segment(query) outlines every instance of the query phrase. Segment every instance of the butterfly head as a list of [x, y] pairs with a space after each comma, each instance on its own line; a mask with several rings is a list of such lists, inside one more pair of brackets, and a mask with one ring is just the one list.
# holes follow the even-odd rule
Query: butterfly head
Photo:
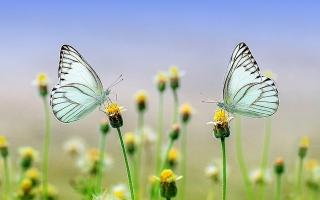
[[222, 102], [217, 102], [217, 106], [225, 110], [226, 110], [226, 107], [224, 103]]
[[110, 95], [111, 91], [111, 89], [109, 88], [105, 90], [105, 94], [106, 96]]

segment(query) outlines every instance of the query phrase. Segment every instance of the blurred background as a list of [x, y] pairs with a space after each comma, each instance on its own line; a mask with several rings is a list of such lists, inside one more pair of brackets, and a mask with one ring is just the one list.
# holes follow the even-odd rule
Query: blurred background
[[[21, 145], [31, 145], [37, 148], [41, 148], [43, 136], [43, 106], [36, 89], [31, 83], [39, 72], [44, 72], [49, 75], [51, 87], [56, 84], [60, 47], [64, 44], [72, 45], [82, 54], [98, 73], [105, 87], [109, 86], [120, 74], [124, 75], [125, 80], [112, 89], [117, 96], [119, 103], [126, 108], [124, 131], [135, 131], [137, 117], [133, 96], [137, 90], [144, 89], [148, 91], [150, 101], [146, 119], [150, 127], [155, 128], [157, 105], [157, 91], [153, 81], [155, 74], [161, 70], [166, 70], [173, 64], [179, 66], [185, 73], [179, 93], [181, 103], [188, 102], [195, 108], [196, 112], [191, 122], [188, 134], [189, 164], [188, 199], [204, 199], [206, 190], [210, 185], [204, 174], [204, 170], [208, 163], [220, 157], [220, 143], [210, 135], [212, 127], [206, 125], [212, 118], [216, 105], [199, 102], [207, 97], [221, 100], [224, 77], [233, 48], [241, 41], [246, 42], [256, 59], [262, 71], [271, 69], [276, 75], [276, 82], [280, 96], [280, 108], [273, 118], [272, 136], [270, 162], [280, 155], [284, 157], [289, 166], [288, 171], [293, 170], [299, 140], [302, 135], [308, 135], [311, 139], [310, 157], [320, 158], [318, 113], [320, 109], [319, 65], [320, 41], [319, 3], [314, 3], [277, 1], [266, 3], [228, 3], [205, 1], [163, 1], [159, 2], [143, 1], [126, 2], [96, 1], [56, 1], [52, 2], [34, 1], [10, 1], [0, 3], [0, 70], [0, 133], [8, 136], [12, 150]], [[69, 180], [77, 174], [72, 162], [62, 149], [63, 143], [71, 137], [78, 136], [85, 138], [88, 146], [97, 146], [99, 141], [98, 125], [105, 114], [96, 111], [83, 120], [68, 125], [60, 123], [53, 117], [53, 135], [51, 148], [50, 179], [60, 190], [61, 199], [78, 199], [69, 186]], [[245, 156], [250, 169], [259, 167], [265, 120], [243, 118], [243, 139]], [[115, 166], [107, 172], [107, 183], [111, 184], [125, 181], [125, 171], [116, 134], [109, 134], [107, 144], [108, 150], [115, 160]], [[235, 194], [244, 193], [243, 184], [240, 178], [235, 152], [233, 134], [227, 140], [228, 161], [230, 166], [230, 192]], [[165, 108], [167, 116], [172, 116], [172, 91], [167, 90], [165, 96]], [[168, 129], [171, 119], [167, 118], [166, 122]]]

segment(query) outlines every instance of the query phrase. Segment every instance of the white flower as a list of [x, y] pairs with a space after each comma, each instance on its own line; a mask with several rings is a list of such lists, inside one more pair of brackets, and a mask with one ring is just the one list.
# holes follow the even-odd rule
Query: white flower
[[81, 138], [77, 138], [79, 137], [70, 139], [64, 143], [63, 148], [71, 157], [75, 157], [77, 158], [83, 155], [86, 149], [86, 146], [84, 140]]
[[264, 173], [262, 172], [260, 168], [253, 170], [250, 172], [250, 180], [255, 184], [267, 184], [271, 182], [272, 180], [272, 174], [270, 169], [265, 170]]

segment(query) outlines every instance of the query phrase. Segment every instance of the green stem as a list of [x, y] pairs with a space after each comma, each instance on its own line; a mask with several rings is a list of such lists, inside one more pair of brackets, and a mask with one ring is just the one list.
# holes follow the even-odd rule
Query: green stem
[[138, 125], [137, 132], [140, 139], [140, 145], [138, 148], [136, 164], [137, 166], [135, 172], [135, 180], [136, 178], [135, 189], [136, 195], [135, 195], [137, 199], [140, 199], [140, 195], [141, 193], [140, 188], [141, 182], [142, 160], [142, 155], [144, 144], [144, 136], [143, 132], [144, 120], [144, 114], [143, 112], [139, 112], [138, 117]]
[[[260, 170], [263, 176], [265, 176], [266, 169], [268, 164], [269, 156], [270, 143], [271, 135], [271, 120], [269, 117], [265, 122], [265, 132], [263, 144], [263, 150], [261, 163]], [[265, 196], [265, 190], [266, 184], [262, 184], [259, 189], [259, 196], [258, 196], [260, 200], [263, 200]]]
[[98, 193], [101, 193], [103, 191], [103, 187], [104, 171], [104, 161], [105, 157], [106, 141], [106, 135], [105, 133], [101, 133], [100, 150], [100, 154], [98, 170], [97, 183], [97, 189]]
[[226, 195], [227, 183], [227, 179], [226, 164], [226, 153], [225, 142], [225, 138], [221, 138], [221, 146], [222, 150], [223, 166], [223, 182], [222, 197], [223, 200], [226, 200]]
[[207, 199], [205, 200], [213, 200], [214, 198], [214, 190], [215, 192], [214, 188], [215, 190], [214, 185], [213, 183], [211, 188], [210, 186], [207, 196]]
[[298, 195], [301, 196], [302, 190], [302, 184], [303, 168], [303, 163], [304, 159], [302, 158], [300, 158], [299, 161], [298, 167], [297, 182], [297, 187]]
[[167, 163], [168, 159], [167, 158], [169, 153], [173, 146], [174, 142], [175, 141], [171, 139], [167, 147], [167, 149], [164, 155], [163, 164], [161, 168], [161, 171], [168, 167], [168, 161]]
[[177, 123], [178, 121], [178, 112], [179, 102], [178, 97], [177, 90], [173, 90], [174, 102], [174, 109], [173, 120], [173, 124]]
[[130, 192], [131, 196], [131, 200], [135, 200], [135, 198], [133, 186], [131, 174], [129, 165], [127, 156], [125, 147], [122, 136], [120, 128], [117, 128], [117, 130], [121, 146], [122, 152], [124, 157], [126, 168], [128, 181], [129, 183]]
[[161, 165], [161, 151], [163, 139], [163, 94], [161, 91], [159, 94], [159, 101], [158, 116], [157, 133], [157, 148], [156, 146], [157, 151], [156, 168], [156, 174], [159, 174], [161, 169], [160, 167]]
[[241, 120], [239, 116], [236, 116], [236, 122], [235, 126], [236, 130], [236, 152], [238, 160], [239, 165], [243, 179], [245, 184], [247, 195], [249, 200], [252, 200], [253, 198], [252, 184], [251, 184], [248, 173], [246, 165], [244, 160], [242, 143], [241, 140]]
[[44, 110], [45, 114], [45, 136], [43, 146], [43, 187], [43, 199], [47, 199], [48, 189], [48, 171], [49, 153], [49, 148], [51, 136], [51, 126], [50, 119], [49, 108], [48, 103], [46, 97], [43, 97]]
[[11, 191], [10, 184], [10, 174], [9, 169], [8, 158], [7, 156], [3, 158], [4, 169], [5, 183], [5, 199], [10, 199], [10, 189]]
[[187, 123], [182, 123], [182, 128], [181, 135], [182, 139], [181, 142], [182, 152], [182, 156], [181, 171], [183, 178], [181, 181], [181, 186], [180, 199], [183, 200], [185, 199], [185, 190], [187, 179]]
[[281, 198], [281, 175], [277, 175], [276, 191], [276, 200], [280, 200]]

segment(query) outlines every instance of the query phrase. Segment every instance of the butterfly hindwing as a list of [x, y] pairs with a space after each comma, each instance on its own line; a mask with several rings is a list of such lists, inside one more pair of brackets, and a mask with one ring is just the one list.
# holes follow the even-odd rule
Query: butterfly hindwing
[[86, 115], [96, 108], [105, 99], [105, 95], [102, 84], [99, 78], [95, 72], [80, 54], [72, 47], [68, 45], [63, 45], [60, 52], [59, 73], [59, 81], [57, 85], [53, 88], [51, 93], [50, 102], [54, 114], [59, 121], [66, 123], [72, 122], [78, 120]]
[[229, 109], [233, 112], [244, 115], [252, 117], [266, 117], [271, 115], [275, 113], [279, 105], [278, 92], [273, 80], [263, 76], [260, 74], [260, 70], [258, 66], [256, 61], [252, 55], [248, 47], [245, 43], [241, 43], [237, 45], [231, 57], [229, 68], [226, 78], [223, 92], [224, 98], [224, 102]]
[[69, 84], [62, 86], [59, 85], [53, 89], [51, 97], [51, 104], [53, 112], [57, 119], [58, 119], [62, 122], [67, 123], [79, 120], [81, 118], [93, 110], [99, 105], [95, 97], [95, 93], [85, 86], [73, 83], [75, 84]]

